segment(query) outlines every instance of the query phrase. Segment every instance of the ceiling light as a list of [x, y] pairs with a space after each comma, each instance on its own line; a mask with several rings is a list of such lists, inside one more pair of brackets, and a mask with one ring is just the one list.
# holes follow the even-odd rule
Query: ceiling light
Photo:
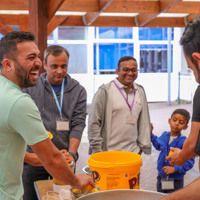
[[189, 15], [190, 14], [184, 13], [162, 13], [157, 16], [158, 17], [185, 17]]
[[72, 16], [73, 15], [78, 16], [82, 16], [86, 14], [86, 12], [74, 12], [62, 11], [58, 11], [57, 10], [56, 15], [71, 15]]
[[200, 2], [200, 0], [182, 0], [182, 1], [195, 2]]
[[27, 10], [0, 10], [0, 14], [11, 14], [15, 15], [24, 14], [29, 14], [29, 11]]
[[134, 17], [138, 15], [138, 13], [114, 13], [104, 12], [99, 15], [101, 16], [118, 16], [121, 17], [119, 16], [124, 17]]

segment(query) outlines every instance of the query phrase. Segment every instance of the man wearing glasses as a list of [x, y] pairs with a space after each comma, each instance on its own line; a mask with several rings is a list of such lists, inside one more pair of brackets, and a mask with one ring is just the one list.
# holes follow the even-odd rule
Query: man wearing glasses
[[146, 155], [151, 153], [151, 149], [150, 132], [151, 130], [148, 105], [145, 92], [142, 86], [137, 84], [134, 82], [138, 76], [137, 62], [136, 59], [130, 56], [124, 56], [119, 60], [117, 69], [116, 70], [117, 78], [109, 83], [100, 86], [93, 99], [90, 110], [88, 124], [88, 137], [90, 146], [89, 149], [89, 154], [104, 151], [127, 151], [141, 154], [143, 151]]

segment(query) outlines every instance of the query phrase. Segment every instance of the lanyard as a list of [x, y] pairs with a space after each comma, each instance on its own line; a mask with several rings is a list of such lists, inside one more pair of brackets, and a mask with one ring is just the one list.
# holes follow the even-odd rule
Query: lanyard
[[[65, 79], [63, 79], [61, 89], [61, 94], [60, 103], [59, 105], [58, 99], [51, 85], [50, 83], [50, 85], [54, 98], [58, 109], [60, 114], [61, 119], [62, 117], [62, 109], [63, 101], [64, 87], [64, 83]], [[48, 79], [47, 80], [49, 83]]]
[[130, 105], [128, 101], [124, 95], [119, 87], [114, 80], [114, 83], [116, 87], [119, 91], [123, 97], [127, 104], [131, 112], [134, 104], [135, 98], [135, 90], [134, 93], [134, 98], [131, 105]]

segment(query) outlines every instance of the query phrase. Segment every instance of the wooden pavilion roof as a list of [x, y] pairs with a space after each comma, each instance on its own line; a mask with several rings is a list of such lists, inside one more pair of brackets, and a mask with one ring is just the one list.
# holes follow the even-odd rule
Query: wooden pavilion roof
[[[88, 26], [111, 27], [136, 27], [134, 26], [143, 27], [184, 27], [186, 23], [200, 13], [200, 1], [166, 0], [47, 0], [48, 29], [48, 35], [58, 26]], [[11, 30], [11, 25], [19, 25], [21, 30], [29, 30], [29, 20], [31, 9], [30, 7], [36, 4], [31, 2], [39, 2], [39, 0], [4, 0], [0, 0], [0, 31], [3, 35], [6, 32]], [[19, 11], [15, 13], [12, 11]], [[46, 0], [40, 0], [45, 2]]]
[[19, 29], [25, 31], [32, 31], [40, 40], [35, 41], [42, 52], [47, 47], [47, 37], [57, 26], [88, 26], [111, 27], [185, 27], [186, 24], [200, 13], [200, 0], [0, 0], [0, 31], [3, 35], [7, 32], [12, 31], [12, 26], [19, 26]]

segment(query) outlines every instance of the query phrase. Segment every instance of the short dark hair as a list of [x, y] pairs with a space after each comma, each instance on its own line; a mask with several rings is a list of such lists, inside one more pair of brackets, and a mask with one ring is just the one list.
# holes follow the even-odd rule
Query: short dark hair
[[137, 62], [137, 60], [131, 56], [124, 56], [123, 58], [122, 56], [118, 62], [118, 68], [120, 71], [120, 63], [124, 61], [133, 60]]
[[171, 117], [175, 114], [179, 114], [185, 117], [185, 118], [187, 122], [187, 125], [190, 119], [190, 114], [187, 110], [183, 109], [177, 109], [175, 110], [174, 110], [171, 116]]
[[52, 45], [48, 47], [47, 47], [44, 53], [44, 59], [47, 64], [47, 58], [49, 54], [52, 54], [53, 56], [57, 56], [61, 54], [63, 51], [67, 54], [67, 55], [69, 59], [69, 53], [67, 49], [61, 46], [57, 45]]
[[[14, 53], [17, 49], [17, 44], [26, 41], [35, 41], [35, 37], [33, 33], [29, 32], [19, 31], [12, 31], [14, 32], [9, 32], [5, 34], [5, 35], [0, 41], [0, 61], [2, 64], [3, 59], [7, 57], [7, 58], [14, 59]], [[2, 66], [1, 64], [0, 67]]]
[[200, 54], [200, 15], [198, 15], [198, 16], [189, 22], [186, 26], [182, 36], [180, 40], [180, 44], [183, 46], [183, 50], [186, 55], [190, 58], [193, 63], [196, 63], [194, 59], [192, 57], [192, 53], [195, 52], [199, 52]]

